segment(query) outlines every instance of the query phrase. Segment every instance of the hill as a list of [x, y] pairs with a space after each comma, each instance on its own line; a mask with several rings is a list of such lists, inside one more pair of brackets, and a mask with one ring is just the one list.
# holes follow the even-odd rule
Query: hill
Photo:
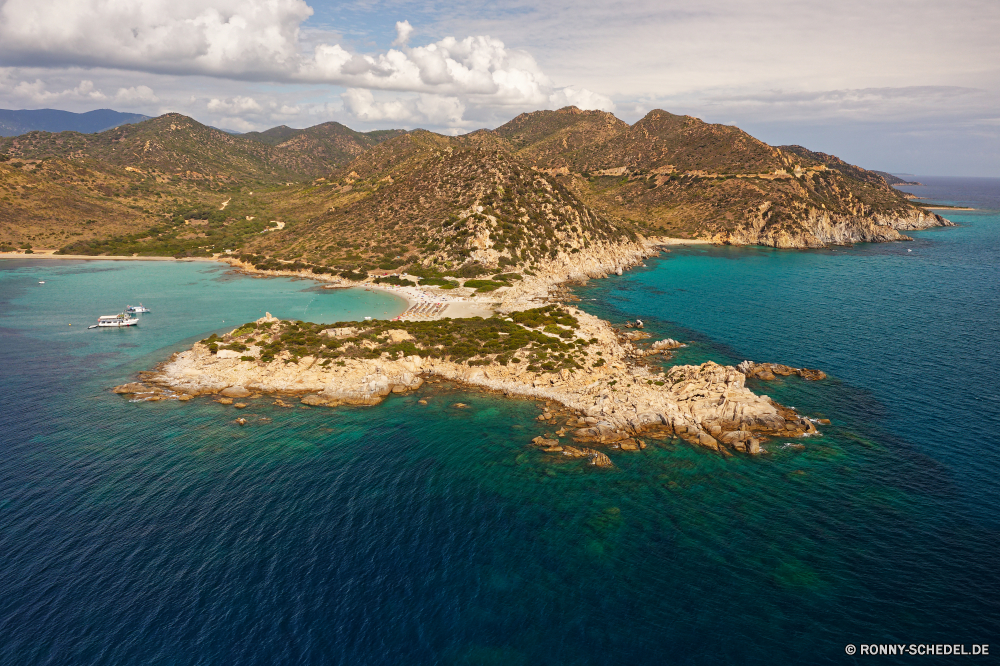
[[276, 182], [293, 175], [272, 163], [273, 147], [206, 126], [180, 114], [170, 113], [141, 123], [114, 128], [97, 134], [32, 132], [16, 137], [0, 139], [0, 151], [16, 158], [39, 160], [49, 158], [95, 161], [107, 166], [128, 167], [158, 172], [183, 179], [216, 182]]
[[[205, 219], [224, 208], [235, 192], [285, 187], [285, 183], [302, 177], [273, 162], [274, 147], [218, 131], [179, 114], [169, 114], [136, 124], [122, 126], [96, 134], [34, 132], [0, 140], [0, 243], [69, 248], [89, 254], [124, 250], [125, 245], [117, 239], [124, 233], [147, 237], [150, 229], [156, 229], [156, 238], [162, 232], [161, 225], [168, 224], [170, 235], [191, 236], [179, 226], [189, 219]], [[183, 241], [132, 249], [143, 254], [174, 254], [179, 251], [206, 254], [210, 248], [191, 245], [202, 231]], [[266, 213], [252, 206], [231, 206], [229, 216], [266, 217]], [[258, 222], [257, 232], [268, 223]]]
[[[569, 108], [523, 114], [499, 128], [453, 138], [422, 131], [391, 130], [363, 133], [332, 122], [298, 131], [284, 126], [235, 137], [175, 113], [96, 134], [35, 132], [0, 140], [5, 209], [0, 215], [0, 242], [60, 242], [67, 252], [203, 255], [230, 250], [276, 268], [282, 262], [336, 271], [409, 266], [434, 273], [532, 269], [548, 259], [643, 234], [707, 239], [721, 243], [800, 247], [906, 238], [899, 231], [950, 223], [914, 204], [888, 185], [883, 175], [799, 146], [772, 147], [735, 128], [656, 110], [631, 126], [607, 113]], [[97, 222], [77, 228], [82, 215]], [[130, 218], [131, 232], [121, 233], [122, 223]]]
[[261, 140], [275, 146], [271, 162], [289, 171], [316, 177], [328, 174], [331, 170], [344, 165], [373, 147], [390, 138], [404, 134], [405, 130], [381, 130], [365, 133], [357, 132], [337, 122], [328, 122], [302, 130], [294, 130], [290, 134], [287, 127], [274, 128], [260, 134], [260, 138], [243, 135], [256, 140]]
[[536, 266], [559, 255], [576, 253], [594, 244], [636, 238], [631, 231], [595, 213], [551, 177], [533, 170], [512, 153], [507, 142], [485, 132], [454, 138], [417, 130], [382, 142], [330, 177], [302, 190], [274, 194], [270, 203], [275, 212], [307, 218], [280, 230], [255, 238], [245, 247], [248, 253], [341, 270], [382, 268], [387, 270], [410, 264], [412, 270], [431, 274], [461, 271], [463, 276]]
[[880, 175], [848, 164], [833, 156], [812, 152], [798, 146], [771, 147], [735, 127], [707, 123], [689, 116], [679, 116], [656, 109], [631, 127], [600, 112], [583, 112], [572, 108], [523, 114], [494, 132], [512, 142], [517, 154], [555, 177], [594, 209], [651, 234], [707, 238], [721, 243], [770, 245], [780, 247], [816, 247], [831, 243], [900, 240], [901, 230], [948, 224], [941, 217], [915, 206], [888, 185]]
[[922, 185], [921, 183], [914, 181], [908, 181], [893, 174], [882, 171], [874, 171], [874, 173], [881, 175], [890, 186], [905, 185]]
[[122, 125], [141, 122], [150, 118], [140, 114], [119, 112], [109, 109], [100, 109], [83, 113], [77, 113], [53, 109], [19, 110], [0, 109], [0, 136], [14, 136], [33, 131], [58, 132], [69, 131], [85, 133], [96, 133]]

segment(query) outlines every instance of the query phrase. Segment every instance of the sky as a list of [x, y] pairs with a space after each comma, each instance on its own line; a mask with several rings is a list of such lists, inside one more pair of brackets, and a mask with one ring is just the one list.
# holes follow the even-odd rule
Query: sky
[[800, 144], [870, 168], [898, 173], [1000, 177], [1000, 3], [995, 0], [770, 0], [630, 1], [563, 0], [442, 3], [431, 0], [0, 0], [0, 108], [109, 109], [155, 115], [173, 110], [220, 128], [246, 132], [284, 124], [302, 128], [334, 119], [358, 130], [422, 127], [451, 135], [500, 125], [521, 113], [570, 105], [609, 111], [632, 124], [656, 107], [738, 127], [773, 145]]

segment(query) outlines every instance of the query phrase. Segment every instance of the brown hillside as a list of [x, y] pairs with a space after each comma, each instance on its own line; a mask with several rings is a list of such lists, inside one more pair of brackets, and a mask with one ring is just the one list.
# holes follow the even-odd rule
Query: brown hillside
[[[711, 239], [720, 242], [798, 247], [864, 241], [898, 240], [904, 237], [898, 231], [947, 223], [941, 218], [912, 205], [878, 175], [847, 164], [834, 157], [797, 148], [780, 149], [769, 146], [737, 128], [655, 110], [632, 126], [610, 124], [601, 137], [587, 126], [583, 114], [567, 110], [524, 114], [496, 131], [502, 136], [516, 138], [518, 155], [553, 174], [584, 201], [607, 216], [654, 233]], [[567, 132], [590, 138], [576, 143], [552, 141], [550, 137]]]
[[400, 258], [412, 257], [424, 266], [447, 272], [469, 262], [496, 270], [534, 265], [561, 252], [571, 253], [595, 243], [626, 237], [631, 234], [596, 214], [553, 179], [535, 171], [511, 153], [505, 142], [485, 132], [457, 139], [420, 131], [393, 138], [375, 147], [323, 183], [296, 192], [276, 194], [272, 202], [275, 211], [293, 214], [311, 213], [307, 219], [259, 237], [246, 246], [250, 252], [317, 265], [347, 268], [402, 265]]

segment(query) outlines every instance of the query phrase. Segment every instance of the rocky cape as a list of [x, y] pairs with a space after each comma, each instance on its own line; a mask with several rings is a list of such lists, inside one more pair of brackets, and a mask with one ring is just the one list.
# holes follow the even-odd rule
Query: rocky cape
[[780, 248], [816, 248], [831, 245], [847, 245], [864, 242], [887, 242], [913, 240], [900, 231], [924, 230], [929, 228], [955, 226], [952, 222], [932, 212], [914, 209], [888, 214], [862, 211], [858, 214], [839, 214], [820, 209], [812, 208], [801, 215], [799, 227], [791, 229], [768, 227], [763, 214], [754, 217], [735, 229], [716, 232], [707, 236], [713, 243], [735, 245], [759, 245]]
[[[316, 357], [306, 357], [292, 363], [280, 356], [269, 363], [260, 362], [252, 348], [245, 354], [224, 350], [212, 355], [207, 346], [197, 342], [190, 350], [176, 353], [154, 371], [141, 374], [142, 383], [127, 384], [115, 390], [148, 399], [181, 398], [208, 394], [240, 399], [255, 394], [298, 395], [303, 404], [313, 406], [376, 405], [392, 393], [404, 393], [420, 388], [428, 377], [445, 379], [504, 394], [554, 401], [579, 414], [572, 435], [574, 440], [628, 450], [637, 435], [675, 435], [691, 443], [722, 452], [731, 450], [759, 454], [762, 441], [769, 436], [795, 437], [817, 432], [811, 421], [765, 396], [754, 395], [745, 385], [746, 376], [735, 368], [711, 363], [675, 366], [662, 373], [640, 362], [646, 355], [659, 352], [659, 348], [642, 348], [613, 329], [608, 323], [578, 310], [570, 310], [581, 323], [581, 334], [598, 339], [603, 365], [591, 361], [580, 370], [551, 373], [530, 372], [516, 364], [473, 366], [413, 355], [400, 359], [348, 359], [341, 365], [320, 366]], [[258, 319], [258, 329], [281, 324], [275, 317]]]
[[[576, 319], [575, 335], [592, 343], [575, 368], [548, 372], [532, 369], [524, 358], [478, 365], [415, 354], [403, 357], [345, 358], [333, 365], [314, 356], [295, 358], [286, 352], [265, 361], [260, 348], [252, 345], [239, 352], [221, 348], [215, 353], [203, 342], [174, 355], [151, 372], [140, 373], [141, 382], [124, 385], [115, 390], [140, 400], [185, 399], [201, 395], [215, 395], [224, 403], [254, 395], [295, 396], [308, 406], [376, 405], [391, 394], [415, 391], [428, 379], [444, 379], [507, 395], [538, 399], [562, 406], [563, 414], [571, 414], [557, 435], [571, 437], [578, 447], [545, 438], [535, 443], [554, 454], [589, 458], [595, 465], [606, 466], [611, 461], [593, 446], [629, 451], [641, 448], [639, 437], [679, 437], [689, 443], [723, 453], [760, 454], [768, 437], [795, 437], [817, 433], [811, 420], [745, 387], [746, 375], [736, 368], [712, 363], [676, 366], [662, 370], [648, 358], [681, 345], [673, 340], [653, 341], [642, 331], [620, 331], [607, 322], [571, 306], [561, 306]], [[569, 263], [552, 262], [543, 272], [507, 289], [493, 301], [500, 318], [549, 300], [550, 292], [568, 279], [585, 279], [619, 272], [657, 251], [651, 243], [598, 248]], [[269, 315], [255, 322], [256, 335], [278, 332], [284, 323]], [[367, 325], [358, 321], [352, 328], [323, 330], [322, 335], [331, 338], [353, 335]], [[407, 340], [411, 336], [401, 327], [384, 331], [387, 341]], [[222, 338], [224, 342], [240, 334], [239, 328]], [[546, 413], [540, 419], [554, 423], [555, 415]]]

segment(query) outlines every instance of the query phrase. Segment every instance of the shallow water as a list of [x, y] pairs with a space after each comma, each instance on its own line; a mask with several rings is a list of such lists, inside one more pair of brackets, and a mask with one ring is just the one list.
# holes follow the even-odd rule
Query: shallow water
[[[250, 424], [235, 426], [236, 411], [204, 399], [183, 403], [132, 403], [106, 391], [194, 340], [263, 314], [322, 321], [397, 314], [400, 302], [380, 292], [318, 290], [308, 281], [252, 279], [199, 263], [0, 262], [0, 662], [6, 664], [453, 664], [842, 663], [846, 643], [997, 643], [1000, 515], [997, 391], [997, 268], [1000, 216], [983, 212], [953, 216], [962, 228], [920, 233], [913, 243], [810, 252], [717, 248], [675, 250], [641, 269], [578, 289], [586, 308], [618, 322], [640, 316], [658, 333], [693, 342], [676, 362], [760, 360], [822, 368], [832, 378], [815, 384], [792, 378], [754, 386], [806, 414], [834, 420], [801, 451], [773, 440], [767, 456], [725, 458], [676, 442], [654, 442], [643, 452], [613, 455], [613, 471], [553, 459], [526, 446], [542, 429], [535, 402], [470, 392], [440, 382], [372, 408], [283, 409], [262, 397], [240, 413]], [[140, 300], [153, 310], [134, 331], [86, 331], [93, 318]]]

